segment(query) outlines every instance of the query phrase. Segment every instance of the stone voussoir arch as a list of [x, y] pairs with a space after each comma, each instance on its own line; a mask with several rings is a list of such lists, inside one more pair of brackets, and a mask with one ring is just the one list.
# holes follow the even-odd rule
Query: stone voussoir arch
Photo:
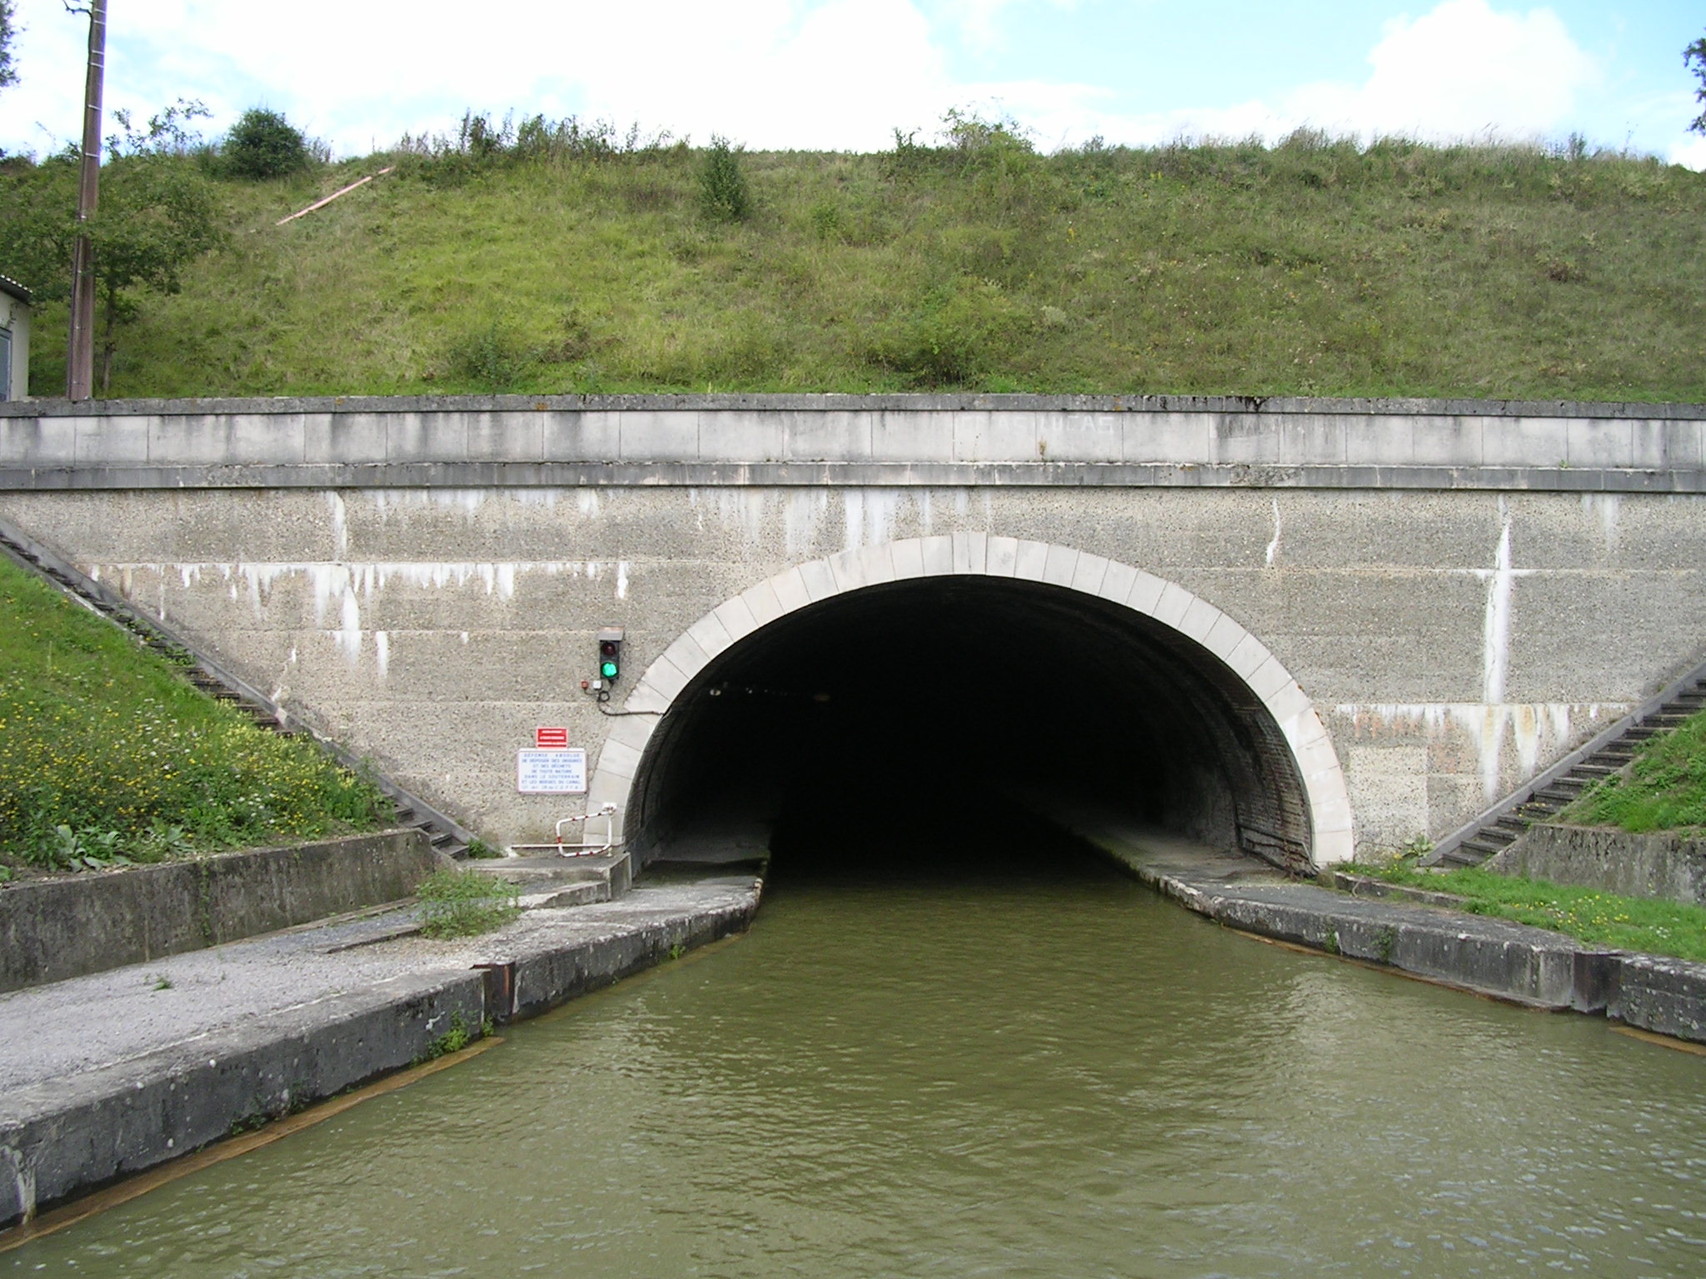
[[1176, 584], [1105, 557], [1056, 544], [975, 532], [888, 541], [801, 564], [760, 582], [708, 612], [678, 638], [645, 671], [623, 704], [624, 716], [613, 721], [589, 785], [588, 811], [612, 805], [615, 838], [623, 838], [623, 822], [650, 736], [679, 696], [712, 661], [743, 639], [787, 614], [842, 594], [883, 583], [938, 576], [989, 576], [1053, 585], [1127, 607], [1181, 633], [1227, 665], [1271, 714], [1292, 754], [1309, 805], [1312, 860], [1318, 867], [1350, 860], [1354, 849], [1353, 821], [1345, 776], [1325, 725], [1302, 688], [1264, 644], [1224, 612]]

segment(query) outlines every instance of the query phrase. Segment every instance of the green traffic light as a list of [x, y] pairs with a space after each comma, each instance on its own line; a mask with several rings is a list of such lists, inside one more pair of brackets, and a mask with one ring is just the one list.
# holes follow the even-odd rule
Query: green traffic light
[[601, 663], [600, 671], [603, 678], [610, 679], [616, 678], [618, 671], [618, 664], [613, 661], [607, 660]]

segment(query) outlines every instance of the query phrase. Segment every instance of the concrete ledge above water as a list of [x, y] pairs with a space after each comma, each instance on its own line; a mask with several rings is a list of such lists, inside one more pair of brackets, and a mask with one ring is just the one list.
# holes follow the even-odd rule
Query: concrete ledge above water
[[747, 926], [758, 903], [758, 883], [733, 877], [699, 885], [637, 890], [619, 901], [567, 910], [533, 910], [500, 933], [456, 942], [396, 939], [384, 920], [355, 921], [283, 934], [0, 996], [0, 1036], [14, 1047], [0, 1061], [0, 1229], [30, 1218], [39, 1210], [172, 1160], [264, 1119], [276, 1118], [429, 1056], [455, 1026], [477, 1039], [483, 1024], [539, 1012]]
[[1425, 979], [1531, 1007], [1605, 1015], [1631, 1026], [1691, 1042], [1706, 1043], [1706, 964], [1597, 948], [1546, 930], [1427, 905], [1350, 896], [1308, 883], [1288, 881], [1254, 859], [1214, 851], [1175, 837], [1083, 822], [1074, 824], [1083, 836], [1161, 893], [1216, 922], [1274, 940], [1390, 968]]

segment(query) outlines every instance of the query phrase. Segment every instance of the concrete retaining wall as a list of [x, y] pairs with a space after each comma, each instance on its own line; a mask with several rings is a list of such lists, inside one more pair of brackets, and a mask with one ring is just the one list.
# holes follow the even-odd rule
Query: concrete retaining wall
[[1418, 977], [1537, 1008], [1605, 1015], [1628, 1025], [1696, 1043], [1706, 1042], [1706, 964], [1594, 947], [1564, 935], [1508, 921], [1394, 899], [1353, 895], [1304, 882], [1285, 882], [1254, 860], [1212, 850], [1157, 832], [1133, 833], [1082, 815], [1068, 823], [1092, 845], [1164, 895], [1211, 920], [1256, 935], [1401, 971]]
[[250, 850], [61, 879], [19, 883], [0, 890], [0, 991], [79, 976], [255, 935], [411, 895], [421, 880], [447, 862], [417, 830], [400, 830], [282, 848]]
[[1636, 834], [1615, 829], [1547, 823], [1536, 825], [1488, 863], [1488, 868], [1500, 873], [1586, 887], [1632, 897], [1660, 898], [1706, 907], [1706, 838], [1667, 832]]

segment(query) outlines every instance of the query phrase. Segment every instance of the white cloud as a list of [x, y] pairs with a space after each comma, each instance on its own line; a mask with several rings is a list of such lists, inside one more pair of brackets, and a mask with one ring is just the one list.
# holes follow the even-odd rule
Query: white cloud
[[[506, 0], [471, 17], [462, 0], [294, 0], [287, 10], [218, 0], [153, 0], [140, 15], [117, 5], [109, 28], [107, 104], [146, 115], [181, 96], [203, 99], [213, 110], [215, 133], [251, 105], [271, 106], [346, 154], [393, 143], [402, 133], [451, 129], [464, 109], [598, 117], [707, 138], [713, 132], [760, 147], [875, 148], [887, 144], [894, 126], [938, 118], [957, 98], [927, 21], [912, 0], [742, 0], [732, 7], [695, 0], [652, 0], [641, 9], [593, 0]], [[57, 0], [22, 0], [30, 27], [18, 51], [26, 81], [1, 100], [0, 147], [48, 150], [64, 143], [79, 127], [85, 21], [65, 16]]]
[[1123, 115], [1105, 110], [1107, 94], [1080, 87], [1076, 94], [1063, 92], [1071, 86], [1054, 86], [1056, 99], [1037, 117], [1039, 138], [1077, 142], [1097, 133], [1110, 141], [1150, 145], [1180, 138], [1278, 139], [1302, 126], [1365, 138], [1398, 134], [1431, 140], [1550, 137], [1568, 126], [1579, 95], [1597, 80], [1600, 71], [1551, 10], [1540, 8], [1523, 14], [1493, 10], [1484, 0], [1445, 0], [1420, 18], [1393, 20], [1368, 56], [1371, 72], [1363, 82], [1316, 82], [1266, 100], [1141, 115]]
[[1005, 11], [1027, 4], [1045, 4], [1056, 9], [1074, 9], [1078, 0], [942, 0], [941, 7], [958, 33], [975, 52], [988, 52], [1005, 44], [1000, 21]]
[[1578, 95], [1599, 78], [1595, 61], [1575, 44], [1561, 20], [1550, 9], [1538, 8], [1523, 14], [1495, 11], [1483, 0], [1446, 0], [1419, 20], [1395, 19], [1368, 58], [1374, 70], [1366, 82], [1350, 91], [1336, 85], [1311, 85], [1288, 98], [1284, 112], [1323, 127], [1362, 133], [1400, 133], [1418, 137], [1461, 138], [1486, 135], [1521, 137], [1549, 134], [1569, 119]]
[[1698, 172], [1706, 171], [1706, 137], [1695, 135], [1670, 147], [1667, 158], [1670, 163], [1681, 165]]

